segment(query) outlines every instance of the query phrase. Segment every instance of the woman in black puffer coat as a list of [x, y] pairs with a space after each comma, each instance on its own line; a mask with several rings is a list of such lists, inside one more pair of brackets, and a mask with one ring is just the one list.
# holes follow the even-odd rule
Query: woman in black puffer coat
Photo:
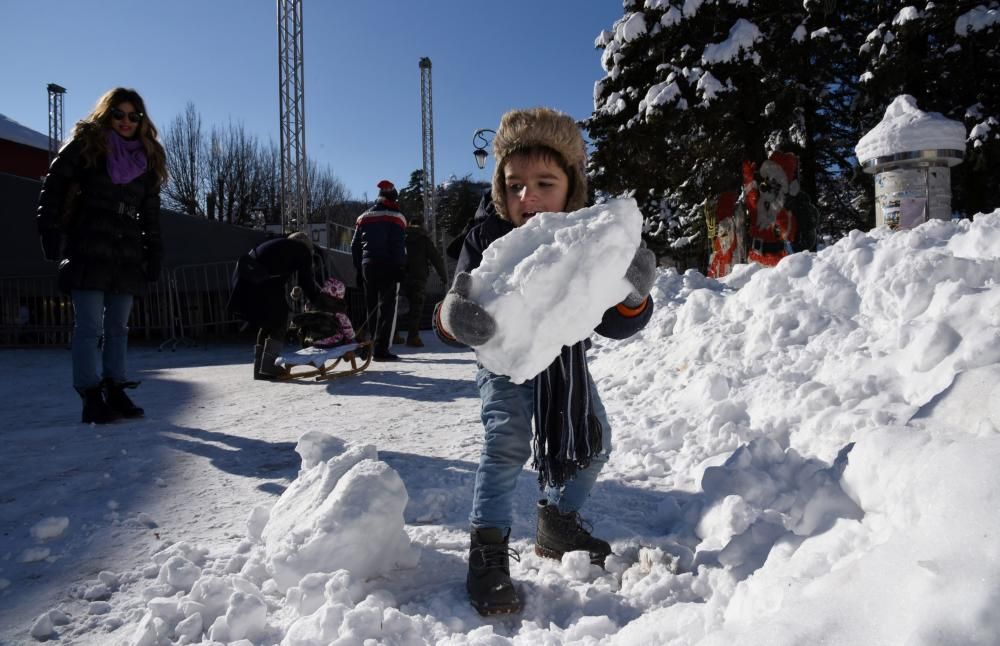
[[147, 281], [156, 281], [160, 272], [162, 249], [160, 230], [160, 188], [166, 178], [165, 153], [140, 95], [132, 89], [115, 88], [102, 95], [90, 115], [76, 124], [70, 140], [53, 161], [40, 193], [37, 221], [43, 252], [47, 260], [59, 261], [59, 286], [72, 295], [75, 319], [72, 344], [73, 384], [84, 400], [82, 422], [105, 423], [121, 417], [141, 417], [144, 411], [135, 405], [123, 390], [137, 385], [126, 380], [125, 367], [129, 316], [134, 296], [143, 292]]

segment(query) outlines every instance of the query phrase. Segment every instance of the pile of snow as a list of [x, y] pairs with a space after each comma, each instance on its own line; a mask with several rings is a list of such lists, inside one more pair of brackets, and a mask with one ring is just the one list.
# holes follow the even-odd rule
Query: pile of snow
[[1000, 628], [994, 597], [1000, 581], [1000, 520], [991, 508], [1000, 491], [1000, 406], [994, 404], [1000, 372], [1000, 211], [971, 221], [931, 222], [905, 233], [857, 232], [820, 253], [791, 255], [772, 270], [746, 265], [719, 283], [692, 272], [661, 276], [653, 296], [661, 304], [640, 342], [604, 344], [594, 368], [604, 392], [614, 391], [618, 434], [610, 477], [640, 480], [656, 473], [679, 490], [697, 492], [694, 499], [659, 509], [672, 539], [690, 548], [700, 581], [710, 589], [697, 603], [672, 602], [653, 608], [616, 635], [616, 643], [722, 644], [885, 643], [990, 643]]
[[558, 356], [563, 346], [571, 345], [588, 337], [600, 322], [607, 308], [623, 300], [632, 288], [624, 276], [640, 243], [642, 216], [634, 199], [628, 198], [581, 209], [571, 213], [540, 213], [489, 246], [479, 267], [472, 272], [471, 297], [495, 318], [498, 332], [489, 342], [476, 348], [478, 360], [493, 372], [509, 376], [515, 384], [536, 376]]
[[[130, 643], [136, 646], [154, 646], [165, 643], [194, 644], [206, 639], [216, 642], [276, 643], [287, 632], [284, 644], [302, 646], [315, 643], [312, 638], [298, 639], [296, 635], [327, 635], [332, 630], [336, 637], [344, 620], [365, 622], [364, 614], [351, 613], [355, 604], [365, 599], [363, 583], [390, 572], [416, 566], [419, 556], [403, 529], [403, 511], [409, 498], [399, 475], [378, 458], [373, 445], [347, 446], [324, 433], [313, 431], [302, 436], [295, 449], [303, 459], [300, 474], [271, 508], [255, 508], [249, 517], [247, 537], [230, 558], [206, 568], [205, 551], [180, 542], [156, 554], [157, 582], [144, 590], [148, 608]], [[283, 594], [289, 626], [278, 627], [268, 622], [268, 615]], [[317, 643], [330, 643], [325, 636]]]
[[900, 95], [893, 100], [886, 110], [882, 121], [860, 139], [855, 149], [859, 163], [863, 165], [868, 161], [901, 153], [934, 150], [964, 151], [966, 132], [964, 124], [947, 118], [939, 113], [922, 111], [917, 107], [915, 98], [909, 95]]

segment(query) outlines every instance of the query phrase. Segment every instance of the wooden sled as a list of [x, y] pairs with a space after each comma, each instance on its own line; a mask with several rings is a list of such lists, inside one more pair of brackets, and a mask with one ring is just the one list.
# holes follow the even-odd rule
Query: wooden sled
[[281, 358], [285, 372], [277, 380], [291, 380], [311, 378], [316, 381], [323, 381], [356, 374], [365, 370], [371, 362], [373, 350], [373, 341], [365, 341], [328, 348], [308, 347], [293, 353], [283, 354]]

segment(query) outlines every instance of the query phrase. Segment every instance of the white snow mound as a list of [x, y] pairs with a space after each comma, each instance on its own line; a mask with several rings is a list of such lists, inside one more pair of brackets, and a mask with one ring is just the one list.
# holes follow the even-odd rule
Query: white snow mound
[[896, 97], [888, 107], [881, 122], [861, 138], [855, 149], [859, 163], [863, 164], [870, 160], [902, 153], [929, 150], [965, 150], [966, 129], [963, 123], [949, 119], [938, 112], [924, 112], [917, 107], [916, 100], [911, 95], [901, 95]]
[[475, 348], [478, 360], [493, 373], [508, 375], [514, 383], [521, 383], [542, 371], [559, 355], [561, 348], [589, 337], [607, 309], [624, 299], [632, 288], [623, 277], [640, 243], [642, 216], [633, 199], [622, 199], [568, 213], [540, 213], [489, 246], [479, 267], [472, 272], [471, 298], [481, 304], [496, 320], [498, 332], [488, 343]]
[[[356, 579], [366, 580], [400, 567], [414, 567], [419, 556], [404, 530], [404, 512], [408, 499], [407, 491], [397, 472], [383, 462], [378, 461], [374, 445], [350, 446], [345, 452], [301, 472], [272, 508], [266, 525], [261, 533], [267, 569], [282, 591], [299, 584], [301, 579], [310, 573], [349, 570]], [[315, 432], [307, 440], [315, 444]]]

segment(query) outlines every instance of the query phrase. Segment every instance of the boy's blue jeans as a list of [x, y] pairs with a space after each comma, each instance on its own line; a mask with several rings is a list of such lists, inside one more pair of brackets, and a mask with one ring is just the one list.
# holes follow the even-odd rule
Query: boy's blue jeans
[[[497, 375], [480, 366], [476, 376], [482, 403], [481, 416], [485, 431], [484, 445], [475, 481], [473, 504], [470, 523], [475, 528], [490, 527], [509, 529], [513, 522], [513, 502], [516, 483], [524, 465], [531, 458], [532, 444], [532, 425], [534, 389], [531, 381], [514, 385], [507, 376]], [[604, 451], [592, 460], [588, 468], [578, 472], [575, 478], [560, 488], [547, 488], [546, 495], [550, 504], [556, 504], [561, 512], [579, 511], [588, 496], [600, 471], [607, 461], [611, 446], [611, 429], [594, 383], [591, 378], [590, 394], [593, 413], [602, 425]]]
[[[104, 377], [118, 383], [126, 381], [125, 363], [128, 334], [128, 320], [133, 302], [133, 295], [107, 292], [99, 290], [72, 290], [72, 298], [75, 320], [72, 340], [73, 386], [79, 391], [97, 386]], [[102, 349], [98, 346], [102, 334], [104, 338]]]

